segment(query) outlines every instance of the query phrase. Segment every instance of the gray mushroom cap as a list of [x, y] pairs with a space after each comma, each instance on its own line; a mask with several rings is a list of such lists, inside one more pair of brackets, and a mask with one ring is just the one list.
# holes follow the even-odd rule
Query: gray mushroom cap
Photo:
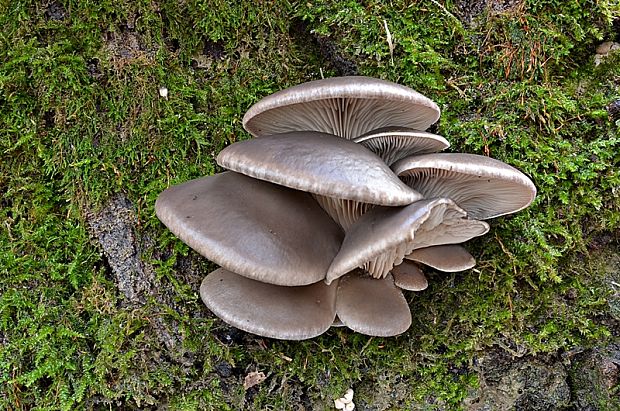
[[405, 260], [402, 263], [394, 267], [391, 271], [391, 273], [394, 279], [394, 284], [399, 288], [410, 291], [424, 291], [428, 286], [428, 282], [424, 274], [418, 265], [411, 261]]
[[460, 208], [450, 199], [439, 198], [418, 201], [405, 207], [375, 207], [363, 215], [347, 231], [341, 247], [329, 268], [326, 278], [328, 283], [358, 267], [362, 267], [376, 277], [383, 277], [396, 265], [400, 264], [405, 256], [410, 254], [414, 249], [436, 245], [460, 243], [488, 232], [489, 225], [481, 221], [467, 219], [465, 211]]
[[157, 216], [175, 235], [199, 253], [230, 271], [264, 282], [289, 286], [310, 284], [324, 279], [326, 271], [339, 248], [343, 237], [342, 231], [319, 206], [309, 194], [293, 190], [231, 172], [223, 173], [191, 181], [166, 189], [158, 198], [155, 207]]
[[211, 273], [204, 279], [200, 288], [200, 294], [203, 301], [210, 310], [227, 323], [242, 330], [266, 337], [290, 340], [301, 340], [316, 337], [329, 329], [335, 319], [337, 282], [328, 287], [323, 281], [305, 286], [291, 287], [274, 285], [256, 281], [220, 268]]
[[267, 96], [252, 106], [246, 113], [243, 119], [243, 127], [255, 137], [289, 132], [310, 130], [333, 134], [344, 138], [351, 139], [378, 128], [389, 126], [400, 126], [420, 130], [424, 130], [439, 119], [440, 110], [434, 102], [421, 94], [407, 87], [380, 79], [358, 76], [330, 78], [303, 83]]
[[375, 204], [395, 206], [409, 204], [423, 197], [404, 184], [381, 159], [363, 147], [354, 143], [329, 134], [314, 132], [293, 132], [237, 142], [222, 150], [217, 158], [218, 165], [252, 177], [310, 193], [336, 198]]
[[386, 337], [402, 334], [408, 329], [412, 321], [410, 309], [400, 289], [395, 286], [391, 275], [378, 280], [365, 275], [360, 271], [356, 270], [340, 279], [336, 304], [336, 310], [338, 317], [343, 324], [355, 331], [366, 335]]
[[372, 131], [354, 139], [353, 141], [364, 146], [382, 158], [384, 162], [390, 166], [397, 161], [409, 156], [438, 152], [447, 148], [451, 145], [444, 137], [430, 133], [411, 129], [403, 127], [387, 127]]
[[457, 272], [466, 270], [474, 267], [476, 263], [474, 258], [464, 247], [454, 244], [449, 245], [441, 245], [417, 249], [405, 257], [406, 259], [418, 262], [444, 272]]
[[484, 156], [469, 154], [438, 153], [410, 157], [400, 160], [391, 167], [397, 175], [411, 187], [423, 194], [425, 198], [441, 197], [450, 198], [467, 211], [470, 218], [483, 220], [515, 212], [527, 207], [534, 200], [536, 193], [536, 188], [529, 178], [518, 170], [500, 161]]

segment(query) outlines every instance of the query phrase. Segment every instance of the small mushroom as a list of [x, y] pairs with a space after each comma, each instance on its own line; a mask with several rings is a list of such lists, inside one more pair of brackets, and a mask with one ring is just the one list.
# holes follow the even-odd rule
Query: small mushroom
[[401, 264], [394, 266], [391, 272], [396, 286], [402, 289], [410, 291], [424, 291], [428, 286], [428, 282], [424, 274], [418, 265], [411, 261], [404, 260]]
[[518, 211], [528, 206], [536, 196], [536, 188], [529, 178], [518, 170], [500, 161], [480, 155], [455, 153], [438, 153], [407, 157], [395, 163], [392, 168], [397, 175], [408, 185], [423, 194], [425, 198], [443, 197], [451, 199], [461, 207], [466, 210], [470, 218], [478, 220], [488, 219]]
[[243, 119], [243, 127], [255, 137], [297, 131], [316, 131], [333, 134], [348, 139], [352, 139], [370, 131], [386, 126], [406, 127], [419, 130], [425, 130], [439, 118], [440, 110], [434, 102], [421, 94], [407, 87], [380, 79], [357, 76], [330, 78], [303, 83], [267, 96], [252, 106], [246, 113]]
[[326, 278], [328, 283], [361, 266], [375, 278], [383, 278], [396, 265], [400, 264], [405, 256], [410, 254], [414, 249], [436, 245], [460, 243], [488, 232], [489, 225], [481, 221], [467, 219], [465, 211], [460, 208], [450, 199], [439, 198], [418, 201], [405, 207], [376, 207], [366, 213], [347, 231], [341, 248], [329, 268]]
[[343, 237], [342, 231], [316, 203], [309, 194], [293, 190], [231, 172], [223, 173], [191, 181], [166, 189], [158, 198], [155, 207], [157, 216], [176, 236], [202, 255], [229, 270], [253, 279], [274, 284], [291, 286], [308, 285], [324, 279], [326, 271], [339, 248]]
[[405, 257], [405, 258], [431, 267], [444, 272], [457, 272], [466, 270], [474, 267], [476, 262], [473, 256], [463, 247], [459, 245], [452, 244], [450, 245], [442, 245], [417, 249]]
[[203, 301], [210, 310], [227, 323], [242, 330], [270, 338], [293, 340], [301, 340], [315, 337], [329, 329], [335, 318], [337, 284], [327, 285], [322, 281], [306, 286], [289, 287], [269, 284], [247, 278], [221, 268], [209, 274], [203, 281], [200, 288], [200, 294]]
[[385, 163], [389, 166], [401, 159], [413, 155], [417, 155], [438, 152], [447, 148], [451, 145], [444, 137], [430, 133], [401, 127], [388, 127], [372, 131], [354, 139], [353, 141], [364, 146], [382, 158]]
[[336, 311], [339, 319], [350, 329], [368, 335], [385, 337], [398, 335], [406, 331], [411, 324], [412, 319], [410, 310], [401, 290], [397, 288], [391, 275], [381, 279], [374, 279], [357, 270], [341, 278], [338, 287], [338, 293], [336, 303]]

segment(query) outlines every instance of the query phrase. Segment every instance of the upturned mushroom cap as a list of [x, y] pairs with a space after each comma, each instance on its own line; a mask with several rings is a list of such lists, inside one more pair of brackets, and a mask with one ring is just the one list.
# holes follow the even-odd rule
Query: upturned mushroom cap
[[204, 279], [200, 288], [200, 294], [203, 301], [208, 308], [225, 322], [242, 330], [265, 337], [290, 340], [301, 340], [315, 337], [329, 329], [335, 318], [335, 307], [337, 284], [327, 285], [322, 281], [311, 285], [294, 287], [272, 285], [250, 279], [220, 268], [211, 273]]
[[262, 136], [297, 131], [317, 131], [333, 134], [344, 138], [351, 139], [378, 128], [389, 126], [400, 126], [420, 130], [424, 130], [439, 119], [440, 110], [434, 102], [421, 94], [407, 87], [383, 80], [368, 77], [353, 76], [331, 78], [304, 83], [275, 93], [264, 98], [255, 104], [248, 110], [243, 119], [243, 127], [254, 136]]
[[219, 174], [190, 181], [167, 189], [158, 198], [155, 207], [157, 216], [175, 235], [199, 253], [225, 268], [250, 278], [269, 283], [289, 286], [310, 284], [324, 279], [328, 267], [339, 249], [343, 236], [342, 231], [318, 205], [310, 195], [231, 172]]
[[408, 185], [423, 194], [426, 198], [441, 197], [450, 198], [467, 211], [470, 218], [483, 220], [515, 212], [527, 207], [533, 200], [536, 194], [536, 189], [530, 179], [518, 170], [500, 161], [480, 155], [468, 154], [439, 153], [408, 157], [395, 163], [392, 168]]
[[461, 245], [442, 245], [417, 249], [405, 257], [406, 259], [418, 262], [444, 272], [457, 272], [466, 270], [474, 267], [476, 262], [473, 256]]
[[428, 281], [419, 266], [411, 261], [404, 260], [402, 263], [392, 268], [391, 273], [394, 279], [394, 284], [399, 288], [410, 291], [424, 291], [428, 286]]
[[379, 157], [363, 147], [354, 143], [329, 134], [314, 132], [293, 132], [237, 142], [222, 150], [216, 159], [220, 166], [256, 178], [299, 190], [325, 196], [374, 204], [395, 206], [409, 204], [422, 198], [420, 194], [405, 185]]
[[409, 156], [438, 152], [447, 148], [451, 145], [444, 137], [430, 133], [401, 127], [387, 127], [372, 131], [354, 139], [353, 141], [364, 146], [382, 158], [386, 164], [390, 166], [397, 161]]
[[366, 335], [386, 337], [398, 335], [406, 331], [412, 323], [411, 312], [401, 290], [397, 288], [391, 275], [379, 280], [372, 278], [357, 270], [340, 279], [338, 287], [336, 303], [336, 310], [338, 317], [343, 324], [355, 331]]
[[466, 219], [466, 212], [460, 208], [451, 200], [443, 198], [436, 199], [418, 201], [405, 207], [375, 207], [362, 216], [346, 233], [345, 238], [339, 251], [329, 268], [326, 279], [328, 283], [358, 267], [362, 267], [377, 278], [383, 277], [396, 265], [400, 264], [405, 256], [410, 254], [414, 249], [436, 245], [460, 243], [488, 232], [489, 225], [480, 221]]

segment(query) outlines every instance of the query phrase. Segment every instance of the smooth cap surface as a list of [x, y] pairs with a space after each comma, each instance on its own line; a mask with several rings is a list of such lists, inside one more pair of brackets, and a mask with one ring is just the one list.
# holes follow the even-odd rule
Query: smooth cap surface
[[467, 211], [471, 219], [483, 220], [515, 212], [527, 207], [533, 200], [536, 194], [536, 188], [530, 179], [518, 170], [500, 161], [484, 156], [468, 154], [439, 153], [408, 157], [395, 163], [392, 168], [408, 185], [423, 194], [426, 198], [441, 197], [450, 198]]
[[406, 259], [418, 262], [444, 272], [457, 272], [466, 270], [474, 267], [476, 263], [474, 258], [464, 247], [454, 244], [449, 245], [442, 245], [416, 249], [410, 254], [405, 257]]
[[392, 269], [391, 273], [394, 279], [394, 284], [399, 288], [410, 291], [423, 291], [428, 287], [428, 283], [427, 279], [419, 266], [411, 261], [403, 260], [403, 262]]
[[315, 337], [329, 329], [335, 318], [336, 282], [329, 287], [322, 281], [311, 285], [294, 287], [272, 285], [250, 279], [220, 268], [209, 274], [203, 281], [200, 288], [200, 295], [206, 306], [215, 314], [230, 325], [251, 333], [271, 338], [290, 340], [301, 340]]
[[358, 76], [336, 77], [308, 82], [279, 91], [260, 100], [247, 111], [243, 119], [243, 127], [254, 136], [262, 136], [295, 131], [317, 131], [333, 134], [344, 138], [351, 139], [378, 128], [389, 126], [400, 126], [420, 130], [424, 130], [439, 119], [440, 110], [432, 100], [409, 88], [395, 83], [374, 78]]
[[235, 143], [221, 151], [217, 158], [218, 165], [252, 177], [299, 190], [325, 196], [374, 204], [387, 205], [405, 205], [421, 199], [421, 195], [403, 183], [381, 159], [371, 152], [358, 144], [327, 134], [315, 132], [296, 132], [253, 139]]
[[310, 195], [231, 172], [219, 174], [190, 181], [183, 184], [171, 187], [160, 194], [155, 206], [157, 216], [175, 235], [199, 253], [223, 267], [246, 277], [269, 283], [283, 285], [307, 285], [324, 279], [328, 267], [339, 249], [343, 236], [342, 231], [320, 207]]
[[336, 310], [338, 317], [344, 325], [357, 332], [368, 335], [386, 337], [400, 335], [408, 329], [412, 321], [411, 312], [401, 290], [397, 288], [391, 275], [381, 279], [373, 279], [357, 270], [341, 278], [339, 283], [336, 304]]

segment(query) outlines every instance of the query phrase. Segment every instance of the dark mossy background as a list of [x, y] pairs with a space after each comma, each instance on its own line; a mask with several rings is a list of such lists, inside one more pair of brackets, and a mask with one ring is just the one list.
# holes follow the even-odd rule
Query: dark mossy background
[[[617, 257], [620, 238], [620, 53], [611, 54], [595, 67], [595, 47], [603, 41], [620, 40], [620, 6], [616, 0], [363, 1], [203, 1], [0, 1], [0, 409], [329, 409], [348, 387], [354, 387], [359, 409], [587, 409], [619, 409], [616, 348], [620, 332], [620, 263]], [[214, 268], [173, 237], [154, 217], [153, 202], [165, 187], [218, 171], [213, 158], [226, 144], [249, 137], [240, 126], [243, 114], [256, 100], [279, 89], [323, 76], [366, 74], [405, 84], [433, 98], [443, 110], [440, 122], [431, 129], [451, 140], [452, 150], [489, 155], [516, 166], [530, 176], [540, 191], [534, 205], [514, 216], [493, 220], [490, 233], [468, 246], [479, 262], [476, 269], [454, 275], [429, 272], [429, 290], [408, 296], [415, 321], [408, 333], [393, 339], [370, 338], [338, 328], [306, 343], [273, 341], [238, 332], [210, 315], [196, 294], [202, 277]], [[507, 398], [511, 388], [491, 371], [524, 378], [516, 402], [494, 400], [493, 388]], [[268, 379], [245, 391], [242, 378], [251, 371], [263, 371]], [[598, 377], [606, 382], [601, 392], [587, 388]], [[546, 373], [561, 379], [527, 380]], [[169, 90], [168, 100], [158, 96], [162, 85]], [[543, 401], [535, 396], [556, 395]]]

